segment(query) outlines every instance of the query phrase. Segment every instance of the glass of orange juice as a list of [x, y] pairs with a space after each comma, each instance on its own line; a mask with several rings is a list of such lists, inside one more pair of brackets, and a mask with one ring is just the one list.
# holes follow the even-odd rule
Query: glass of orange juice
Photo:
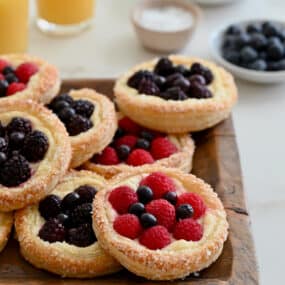
[[59, 34], [57, 35], [73, 34], [77, 33], [89, 27], [92, 22], [93, 16], [94, 14], [95, 0], [37, 0], [37, 9], [38, 13], [37, 24], [40, 30], [49, 34]]
[[0, 0], [0, 54], [7, 53], [21, 53], [27, 51], [28, 39], [28, 0]]

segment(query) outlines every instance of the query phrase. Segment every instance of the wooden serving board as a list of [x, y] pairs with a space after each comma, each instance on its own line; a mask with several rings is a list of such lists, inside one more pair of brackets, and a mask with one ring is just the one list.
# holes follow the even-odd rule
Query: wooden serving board
[[[222, 254], [215, 263], [195, 276], [190, 276], [183, 280], [179, 280], [172, 282], [160, 282], [164, 284], [179, 285], [249, 285], [258, 284], [258, 275], [254, 247], [250, 227], [250, 221], [245, 202], [239, 159], [234, 130], [231, 118], [213, 128], [193, 134], [196, 145], [196, 149], [194, 159], [193, 173], [207, 182], [215, 189], [222, 201], [228, 214], [228, 219], [230, 226], [229, 237], [225, 244]], [[125, 270], [109, 276], [88, 280], [64, 279], [49, 273], [36, 269], [20, 257], [18, 242], [11, 237], [4, 251], [0, 255], [0, 284], [14, 284], [18, 283], [25, 284], [94, 284], [107, 285], [116, 284], [120, 285], [139, 284], [151, 285], [159, 282], [148, 281], [132, 274]], [[78, 88], [87, 87], [94, 88], [98, 91], [111, 97], [114, 81], [106, 79], [100, 80], [67, 80], [63, 82], [62, 91], [67, 91], [71, 88]]]

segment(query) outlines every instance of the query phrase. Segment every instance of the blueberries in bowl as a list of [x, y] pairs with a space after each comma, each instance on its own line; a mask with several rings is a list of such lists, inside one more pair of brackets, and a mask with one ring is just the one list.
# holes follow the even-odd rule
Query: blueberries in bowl
[[260, 71], [276, 71], [285, 70], [285, 27], [275, 22], [265, 21], [267, 22], [252, 23], [245, 25], [232, 25], [228, 27], [224, 33], [222, 41], [222, 54], [223, 58], [235, 65], [245, 68]]

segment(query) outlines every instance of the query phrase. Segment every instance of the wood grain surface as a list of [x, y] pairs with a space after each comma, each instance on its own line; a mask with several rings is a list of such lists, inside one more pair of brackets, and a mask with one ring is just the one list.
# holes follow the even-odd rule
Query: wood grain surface
[[[223, 252], [217, 261], [208, 268], [196, 275], [192, 275], [183, 280], [179, 280], [172, 282], [158, 282], [148, 281], [132, 274], [125, 270], [115, 274], [102, 278], [87, 280], [63, 279], [59, 277], [35, 268], [23, 260], [19, 252], [18, 242], [12, 236], [6, 248], [0, 255], [0, 284], [14, 284], [18, 283], [27, 284], [92, 284], [109, 285], [113, 284], [122, 285], [140, 284], [149, 285], [158, 283], [176, 285], [250, 285], [259, 284], [258, 277], [258, 273], [253, 242], [250, 227], [250, 220], [245, 202], [238, 151], [235, 138], [235, 134], [231, 118], [213, 128], [193, 134], [196, 145], [196, 151], [194, 157], [194, 162], [193, 173], [206, 181], [215, 189], [222, 201], [226, 209], [230, 226], [230, 230], [229, 237], [225, 244]], [[113, 80], [109, 79], [95, 80], [68, 80], [63, 82], [62, 91], [65, 92], [72, 88], [90, 87], [112, 98]]]

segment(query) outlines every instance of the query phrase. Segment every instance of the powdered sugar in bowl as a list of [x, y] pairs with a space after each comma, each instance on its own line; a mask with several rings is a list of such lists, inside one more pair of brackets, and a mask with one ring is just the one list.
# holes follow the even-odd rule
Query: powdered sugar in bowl
[[137, 35], [143, 46], [149, 49], [161, 52], [173, 52], [182, 49], [187, 43], [196, 26], [199, 17], [200, 11], [196, 5], [192, 4], [185, 0], [142, 0], [134, 9], [131, 18]]

